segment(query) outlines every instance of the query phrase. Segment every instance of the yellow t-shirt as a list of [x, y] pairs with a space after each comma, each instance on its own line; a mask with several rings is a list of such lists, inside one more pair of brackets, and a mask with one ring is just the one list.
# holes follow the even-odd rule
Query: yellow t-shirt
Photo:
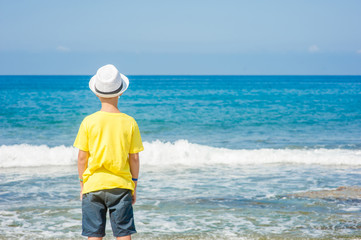
[[129, 189], [134, 191], [134, 184], [130, 170], [129, 159], [129, 153], [137, 153], [144, 150], [138, 126], [135, 120], [131, 117], [123, 113], [112, 113], [99, 111], [84, 118], [81, 124], [73, 146], [81, 150], [89, 152], [88, 165], [83, 175], [83, 194], [104, 189], [120, 188]]

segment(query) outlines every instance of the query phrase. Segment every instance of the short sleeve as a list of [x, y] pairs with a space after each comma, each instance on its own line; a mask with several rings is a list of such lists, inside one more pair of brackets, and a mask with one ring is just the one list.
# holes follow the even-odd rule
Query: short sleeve
[[136, 122], [134, 122], [131, 141], [129, 152], [130, 153], [137, 153], [144, 150], [140, 133], [138, 125]]
[[85, 151], [89, 151], [88, 144], [88, 136], [85, 122], [83, 121], [80, 126], [77, 136], [73, 145], [75, 147], [81, 150]]

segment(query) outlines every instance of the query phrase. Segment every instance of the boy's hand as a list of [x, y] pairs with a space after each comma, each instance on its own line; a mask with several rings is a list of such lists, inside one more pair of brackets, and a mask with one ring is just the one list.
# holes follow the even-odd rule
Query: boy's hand
[[132, 196], [132, 205], [134, 205], [136, 201], [136, 191], [134, 191], [134, 194]]
[[89, 152], [87, 151], [79, 150], [78, 157], [78, 171], [80, 184], [81, 188], [80, 195], [80, 200], [82, 200], [83, 182], [83, 175], [85, 170], [86, 170], [88, 162], [89, 154]]
[[139, 153], [132, 153], [134, 154], [129, 154], [129, 162], [132, 179], [134, 183], [134, 189], [132, 199], [132, 204], [135, 204], [136, 200], [136, 195], [137, 181], [139, 174]]
[[83, 194], [82, 195], [83, 189], [83, 184], [81, 181], [80, 187], [81, 185], [80, 196], [80, 200], [82, 200]]

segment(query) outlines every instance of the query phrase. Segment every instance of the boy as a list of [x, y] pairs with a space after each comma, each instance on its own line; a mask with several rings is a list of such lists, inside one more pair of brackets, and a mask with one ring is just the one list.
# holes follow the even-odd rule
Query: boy
[[95, 93], [101, 102], [101, 110], [84, 118], [73, 146], [79, 149], [78, 160], [78, 171], [81, 188], [80, 197], [82, 200], [82, 235], [86, 236], [90, 239], [102, 239], [105, 235], [106, 213], [109, 208], [110, 221], [114, 236], [118, 239], [131, 239], [131, 234], [136, 233], [134, 222], [132, 205], [136, 200], [136, 190], [139, 171], [139, 157], [138, 153], [144, 149], [137, 123], [133, 118], [119, 111], [117, 106], [119, 96], [129, 87], [129, 81], [127, 77], [122, 74], [112, 65], [106, 65], [98, 69], [97, 73], [90, 79], [89, 86], [91, 91]]

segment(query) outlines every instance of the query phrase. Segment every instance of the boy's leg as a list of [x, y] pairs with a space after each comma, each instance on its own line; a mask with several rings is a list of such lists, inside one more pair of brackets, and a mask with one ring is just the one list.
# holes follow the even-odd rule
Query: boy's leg
[[88, 240], [101, 240], [104, 238], [100, 237], [88, 237]]
[[118, 237], [115, 239], [120, 240], [131, 240], [131, 235], [127, 235], [129, 236]]
[[107, 199], [106, 203], [109, 210], [110, 220], [114, 236], [118, 239], [124, 240], [131, 239], [131, 234], [136, 233], [134, 222], [132, 203], [132, 195], [130, 190], [117, 188], [115, 189], [111, 189], [107, 190], [106, 195], [106, 199]]
[[95, 191], [97, 192], [92, 192], [84, 194], [82, 200], [82, 235], [88, 237], [88, 239], [96, 240], [101, 239], [105, 236], [105, 232], [106, 216], [107, 208], [104, 202], [105, 195], [103, 191]]

